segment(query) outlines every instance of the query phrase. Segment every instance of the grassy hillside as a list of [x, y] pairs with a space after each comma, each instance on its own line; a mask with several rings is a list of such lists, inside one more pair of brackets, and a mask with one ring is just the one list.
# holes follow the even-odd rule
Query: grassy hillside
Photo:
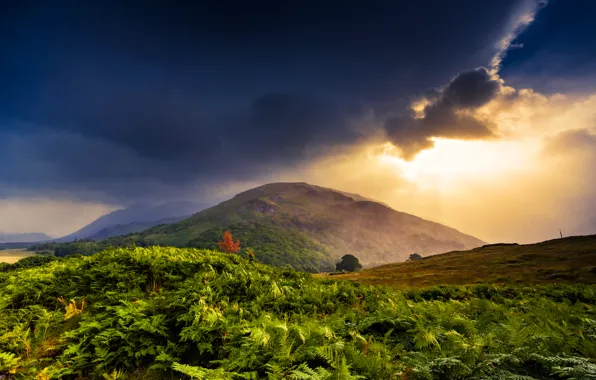
[[533, 284], [559, 282], [584, 283], [596, 283], [596, 235], [557, 239], [536, 244], [520, 245], [496, 244], [461, 252], [453, 252], [427, 257], [421, 260], [390, 264], [349, 274], [333, 276], [333, 278], [352, 280], [368, 284], [381, 284], [400, 287], [427, 286], [442, 284], [472, 284], [480, 282], [516, 284]]
[[27, 269], [14, 268], [0, 274], [0, 376], [24, 379], [438, 379], [546, 379], [586, 379], [596, 377], [596, 308], [596, 287], [592, 285], [562, 285], [533, 288], [484, 285], [465, 287], [437, 287], [425, 290], [400, 291], [348, 282], [317, 279], [307, 274], [279, 269], [210, 250], [155, 248], [113, 249], [90, 256], [70, 257]]
[[[332, 269], [341, 256], [349, 253], [358, 256], [365, 267], [406, 259], [410, 253], [432, 254], [457, 249], [467, 249], [482, 245], [482, 241], [445, 226], [394, 210], [384, 205], [356, 195], [302, 183], [273, 183], [244, 192], [227, 201], [198, 213], [180, 222], [155, 227], [140, 233], [127, 236], [139, 245], [156, 245], [205, 248], [214, 248], [224, 230], [230, 229], [235, 237], [240, 238], [243, 246], [254, 248], [260, 261], [276, 265], [289, 265], [298, 269], [312, 271]], [[106, 240], [107, 245], [118, 245], [122, 238]]]

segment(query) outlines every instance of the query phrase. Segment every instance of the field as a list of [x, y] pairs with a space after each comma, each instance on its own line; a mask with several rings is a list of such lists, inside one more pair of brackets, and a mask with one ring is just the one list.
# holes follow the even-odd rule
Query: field
[[311, 275], [252, 262], [241, 256], [205, 250], [154, 247], [150, 248], [112, 249], [92, 255], [58, 259], [40, 256], [26, 259], [0, 273], [0, 375], [10, 379], [401, 379], [592, 379], [596, 378], [596, 286], [587, 284], [560, 284], [536, 286], [483, 284], [467, 286], [438, 286], [422, 289], [399, 290], [344, 281], [316, 278]]
[[31, 256], [35, 254], [34, 252], [27, 251], [23, 249], [8, 249], [4, 250], [0, 250], [0, 263], [5, 263], [12, 264], [21, 259], [25, 257]]
[[596, 235], [564, 238], [528, 245], [514, 245], [496, 244], [461, 252], [452, 252], [408, 262], [385, 265], [353, 273], [333, 276], [329, 278], [356, 281], [363, 283], [376, 285], [380, 284], [401, 288], [424, 287], [443, 284], [459, 285], [481, 283], [522, 284], [526, 285], [560, 283], [596, 283]]

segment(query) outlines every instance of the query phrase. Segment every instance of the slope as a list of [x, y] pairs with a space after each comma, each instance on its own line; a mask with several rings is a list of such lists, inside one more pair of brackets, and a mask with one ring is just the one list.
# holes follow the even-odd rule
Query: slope
[[124, 209], [116, 210], [101, 217], [88, 225], [73, 233], [56, 240], [58, 242], [65, 242], [82, 239], [98, 239], [137, 232], [164, 223], [179, 220], [205, 208], [204, 206], [190, 202], [182, 201], [180, 202], [171, 202], [159, 205], [141, 204], [137, 204]]
[[169, 245], [183, 247], [214, 248], [224, 229], [230, 229], [236, 238], [240, 238], [244, 247], [252, 247], [256, 249], [258, 259], [266, 263], [277, 265], [287, 264], [297, 268], [313, 271], [331, 268], [341, 256], [348, 253], [356, 255], [366, 267], [407, 259], [409, 253], [418, 252], [428, 255], [458, 249], [468, 249], [484, 244], [480, 240], [443, 225], [391, 209], [387, 206], [360, 196], [304, 183], [272, 183], [239, 194], [227, 201], [198, 213], [189, 218], [177, 223], [155, 227], [133, 237], [146, 244]]
[[593, 379], [596, 375], [596, 322], [593, 311], [596, 300], [595, 285], [564, 285], [541, 287], [501, 287], [488, 285], [407, 291], [368, 286], [347, 282], [320, 281], [309, 275], [251, 262], [238, 256], [203, 250], [154, 247], [150, 248], [112, 249], [91, 256], [66, 258], [44, 263], [28, 257], [0, 274], [0, 377], [8, 379], [123, 379], [136, 380], [191, 379], [378, 379]]
[[444, 284], [502, 283], [514, 284], [518, 283], [532, 284], [558, 282], [583, 283], [596, 283], [596, 235], [590, 235], [551, 240], [536, 244], [521, 245], [513, 244], [498, 244], [488, 245], [468, 251], [447, 253], [423, 258], [419, 260], [385, 265], [355, 273], [332, 276], [331, 278], [353, 280], [368, 284], [383, 284], [399, 287], [426, 286]]
[[184, 216], [174, 217], [151, 221], [143, 222], [134, 222], [126, 224], [119, 224], [103, 228], [87, 238], [91, 240], [101, 240], [116, 236], [127, 235], [143, 231], [158, 225], [174, 223], [189, 217], [189, 214]]
[[34, 242], [47, 241], [53, 238], [43, 233], [6, 233], [0, 232], [0, 243], [27, 243]]

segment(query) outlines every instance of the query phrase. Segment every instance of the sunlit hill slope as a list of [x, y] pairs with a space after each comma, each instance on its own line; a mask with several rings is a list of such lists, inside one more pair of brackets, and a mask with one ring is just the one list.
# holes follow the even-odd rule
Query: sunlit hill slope
[[332, 267], [343, 254], [355, 254], [366, 267], [404, 260], [413, 252], [419, 252], [425, 255], [459, 249], [468, 249], [482, 245], [482, 241], [452, 228], [392, 209], [385, 205], [357, 195], [302, 183], [273, 183], [244, 192], [214, 207], [204, 210], [181, 222], [155, 227], [136, 235], [147, 243], [153, 244], [207, 248], [215, 248], [218, 240], [225, 229], [230, 229], [236, 238], [240, 239], [244, 247], [255, 247], [259, 261], [276, 265], [290, 265], [301, 269], [318, 270]]
[[369, 284], [382, 284], [400, 287], [425, 286], [447, 284], [499, 283], [516, 284], [534, 284], [560, 282], [575, 283], [596, 283], [596, 235], [563, 238], [530, 245], [500, 244], [489, 245], [467, 251], [459, 251], [436, 255], [419, 260], [390, 264], [364, 270], [358, 273], [333, 276], [332, 278], [353, 280]]

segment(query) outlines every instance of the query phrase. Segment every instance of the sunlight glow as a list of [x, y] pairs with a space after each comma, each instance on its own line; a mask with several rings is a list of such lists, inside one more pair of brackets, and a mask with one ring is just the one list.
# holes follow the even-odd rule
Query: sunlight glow
[[404, 178], [423, 188], [440, 187], [447, 190], [454, 190], [460, 184], [469, 180], [483, 180], [487, 181], [496, 180], [517, 171], [522, 172], [531, 168], [535, 161], [535, 157], [540, 148], [539, 141], [467, 141], [444, 139], [434, 139], [435, 147], [421, 152], [411, 161], [406, 161], [399, 157], [396, 148], [389, 144], [385, 145], [382, 153], [377, 157], [381, 163], [393, 165], [399, 170]]

